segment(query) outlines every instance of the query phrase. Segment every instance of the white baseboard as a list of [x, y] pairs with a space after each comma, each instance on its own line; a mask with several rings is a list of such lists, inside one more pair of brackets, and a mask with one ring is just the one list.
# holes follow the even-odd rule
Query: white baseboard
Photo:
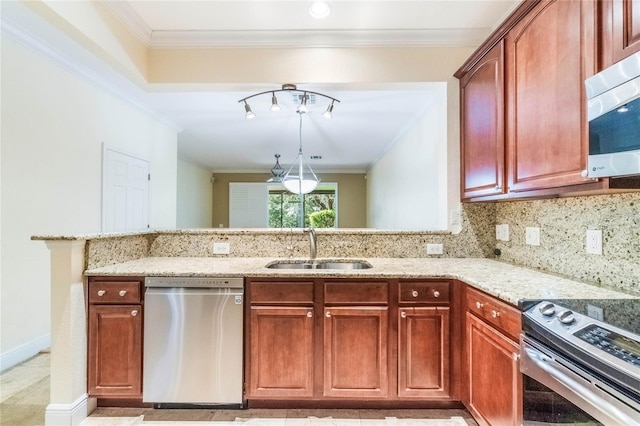
[[86, 419], [91, 412], [95, 409], [97, 400], [94, 398], [89, 398], [87, 394], [84, 394], [71, 404], [49, 404], [46, 409], [45, 414], [45, 426], [76, 426]]
[[4, 371], [32, 357], [45, 349], [50, 348], [51, 344], [51, 334], [46, 334], [28, 343], [22, 345], [18, 347], [0, 355], [0, 371]]

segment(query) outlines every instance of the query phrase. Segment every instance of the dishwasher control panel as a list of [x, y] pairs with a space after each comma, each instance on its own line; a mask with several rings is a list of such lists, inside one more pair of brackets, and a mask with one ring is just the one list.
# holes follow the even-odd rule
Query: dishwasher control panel
[[244, 282], [244, 278], [232, 277], [145, 277], [145, 287], [179, 288], [243, 288]]

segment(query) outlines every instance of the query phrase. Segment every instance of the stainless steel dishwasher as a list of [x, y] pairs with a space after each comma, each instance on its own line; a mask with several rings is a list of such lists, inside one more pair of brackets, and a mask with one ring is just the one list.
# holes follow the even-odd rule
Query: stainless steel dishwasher
[[155, 403], [157, 407], [179, 405], [242, 405], [243, 387], [243, 278], [147, 277], [145, 281], [146, 290], [145, 297], [143, 385], [143, 402]]

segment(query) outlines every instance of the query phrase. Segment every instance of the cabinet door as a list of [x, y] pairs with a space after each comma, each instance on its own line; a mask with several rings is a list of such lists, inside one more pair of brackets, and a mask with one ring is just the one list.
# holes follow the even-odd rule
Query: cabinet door
[[388, 396], [388, 342], [388, 312], [386, 307], [325, 307], [324, 330], [324, 397], [384, 398]]
[[640, 0], [604, 0], [601, 2], [602, 8], [602, 68], [605, 68], [639, 51], [640, 51]]
[[431, 397], [445, 397], [449, 395], [449, 366], [450, 360], [449, 335], [449, 307], [432, 307], [428, 308], [399, 308], [398, 376], [398, 394], [399, 398], [412, 397], [426, 398]]
[[508, 91], [508, 110], [507, 127], [510, 191], [522, 191], [556, 187], [591, 182], [580, 175], [587, 165], [588, 141], [584, 80], [595, 72], [595, 2], [574, 0], [544, 0], [535, 7], [508, 33], [506, 47]]
[[503, 69], [504, 55], [504, 42], [500, 41], [467, 73], [460, 80], [461, 102], [461, 190], [463, 199], [504, 193], [504, 163], [505, 159], [504, 146], [504, 73]]
[[314, 357], [313, 338], [314, 328], [313, 307], [292, 307], [288, 308], [262, 307], [252, 306], [251, 310], [250, 339], [250, 363], [248, 397], [310, 397], [313, 393], [313, 363]]
[[516, 343], [483, 322], [468, 312], [466, 318], [466, 356], [470, 391], [469, 396], [469, 409], [480, 423], [495, 426], [505, 426], [520, 425], [522, 418], [522, 379], [519, 370], [519, 347]]
[[129, 396], [136, 397], [141, 395], [142, 375], [142, 324], [141, 305], [90, 305], [89, 309], [88, 366], [88, 392], [90, 396], [101, 396], [106, 397]]

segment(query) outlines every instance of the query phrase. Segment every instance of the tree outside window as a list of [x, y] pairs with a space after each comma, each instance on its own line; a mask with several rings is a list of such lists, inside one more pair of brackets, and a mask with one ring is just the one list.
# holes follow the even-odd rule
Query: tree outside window
[[[269, 228], [320, 227], [328, 228], [336, 226], [335, 213], [336, 213], [337, 193], [335, 185], [319, 185], [317, 189], [308, 194], [299, 195], [291, 193], [283, 188], [269, 188]], [[303, 202], [304, 220], [302, 224], [300, 220], [300, 202]]]

